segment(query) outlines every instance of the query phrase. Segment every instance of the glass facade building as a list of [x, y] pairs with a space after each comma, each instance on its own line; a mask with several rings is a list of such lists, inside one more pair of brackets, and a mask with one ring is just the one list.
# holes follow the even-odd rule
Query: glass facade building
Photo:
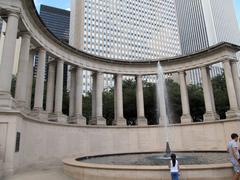
[[[80, 45], [76, 46], [84, 51], [99, 56], [116, 59], [125, 60], [135, 60], [139, 61], [149, 59], [158, 59], [162, 57], [166, 57], [180, 55], [181, 52], [179, 38], [176, 15], [174, 0], [148, 0], [150, 1], [141, 0], [80, 0], [82, 1], [72, 0], [72, 5], [71, 12], [76, 20], [72, 20], [71, 26], [77, 26], [81, 25], [82, 29], [72, 32], [73, 37], [80, 38]], [[83, 88], [84, 93], [91, 90], [91, 72], [84, 71]], [[104, 87], [106, 88], [114, 86], [113, 75], [105, 75]], [[143, 78], [148, 81], [155, 81], [156, 77], [145, 77]], [[123, 77], [129, 79], [134, 79], [134, 77]]]
[[180, 54], [180, 47], [174, 0], [151, 0], [147, 1], [143, 0], [115, 0], [111, 1], [107, 0], [84, 0], [84, 33], [83, 37], [84, 39], [83, 44], [84, 42], [83, 50], [96, 55], [117, 59], [128, 60], [134, 60], [155, 59], [161, 57], [166, 57], [178, 55]]
[[40, 8], [40, 16], [47, 28], [59, 39], [68, 43], [69, 39], [69, 31], [70, 15], [70, 11], [65, 10], [48, 6], [44, 5], [41, 5]]
[[[240, 45], [240, 31], [239, 31], [235, 13], [234, 9], [233, 0], [175, 0], [176, 10], [181, 47], [182, 55], [190, 54], [218, 43], [224, 41]], [[197, 84], [201, 83], [200, 69], [195, 69], [197, 70], [192, 70], [187, 73], [192, 84]], [[211, 71], [216, 75], [222, 73], [222, 64], [217, 64], [212, 66]]]
[[[44, 5], [41, 5], [40, 8], [40, 16], [42, 20], [45, 25], [58, 39], [67, 43], [69, 42], [69, 36], [70, 16], [70, 11], [65, 10], [57, 8]], [[68, 69], [68, 65], [64, 64], [64, 86], [67, 86]], [[38, 61], [38, 57], [36, 54], [34, 64], [34, 76], [36, 76], [37, 67]], [[47, 78], [47, 73], [46, 75], [46, 80]]]

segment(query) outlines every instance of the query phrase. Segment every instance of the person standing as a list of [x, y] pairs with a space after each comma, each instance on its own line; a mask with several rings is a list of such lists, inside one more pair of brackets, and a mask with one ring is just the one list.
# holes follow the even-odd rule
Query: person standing
[[235, 171], [235, 173], [233, 177], [233, 180], [239, 180], [240, 174], [240, 161], [239, 157], [240, 159], [238, 148], [238, 135], [236, 133], [232, 133], [234, 134], [231, 134], [231, 139], [233, 140], [229, 141], [229, 142], [227, 146], [227, 150], [229, 154], [231, 163], [232, 163], [234, 171]]
[[171, 159], [169, 165], [171, 175], [172, 179], [173, 180], [178, 180], [180, 170], [178, 160], [176, 158], [176, 154], [171, 154]]

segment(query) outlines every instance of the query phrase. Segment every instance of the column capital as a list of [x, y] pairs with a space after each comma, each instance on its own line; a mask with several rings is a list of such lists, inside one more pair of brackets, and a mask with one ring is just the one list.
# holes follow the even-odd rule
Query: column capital
[[211, 69], [211, 67], [207, 65], [203, 65], [205, 66], [201, 66], [200, 69], [202, 70], [206, 69], [206, 71], [210, 71]]
[[142, 75], [139, 74], [135, 76], [135, 80], [140, 80], [141, 79], [142, 81]]
[[27, 31], [22, 31], [18, 33], [18, 38], [19, 36], [29, 39], [31, 39], [31, 34]]
[[229, 61], [233, 64], [236, 64], [240, 61], [237, 59], [232, 59]]
[[237, 63], [238, 60], [234, 58], [224, 58], [222, 62], [223, 63], [231, 62], [235, 62], [236, 61]]
[[37, 46], [36, 51], [40, 51], [38, 52], [43, 51], [41, 52], [46, 51], [44, 47], [38, 47]]
[[69, 71], [72, 72], [76, 72], [77, 68], [77, 66], [72, 66], [71, 64]]
[[186, 75], [186, 71], [185, 70], [181, 70], [177, 72], [181, 75], [187, 76]]
[[[58, 62], [56, 63], [64, 63], [64, 60], [60, 59], [61, 58], [56, 58], [54, 59]], [[79, 68], [77, 66], [74, 68]]]
[[20, 11], [21, 10], [11, 10], [6, 14], [9, 16], [13, 16], [19, 19]]

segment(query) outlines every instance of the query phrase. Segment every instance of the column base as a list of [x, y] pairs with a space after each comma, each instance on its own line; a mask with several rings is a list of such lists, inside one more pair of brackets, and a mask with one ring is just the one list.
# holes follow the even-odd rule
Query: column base
[[117, 117], [119, 118], [115, 119], [114, 118], [113, 125], [122, 126], [126, 126], [127, 124], [127, 120], [123, 117]]
[[5, 92], [0, 92], [0, 108], [3, 109], [15, 109], [16, 107], [16, 102], [9, 93]]
[[149, 125], [148, 124], [147, 119], [144, 117], [137, 117], [136, 125], [141, 126]]
[[190, 114], [183, 114], [181, 117], [181, 124], [185, 124], [192, 123], [193, 122], [192, 118]]
[[31, 111], [31, 115], [39, 119], [40, 120], [44, 121], [48, 121], [48, 113], [41, 108], [34, 108], [32, 112]]
[[57, 122], [63, 123], [67, 123], [67, 116], [61, 113], [56, 113], [58, 114], [48, 114], [48, 121]]
[[204, 121], [213, 121], [221, 119], [220, 118], [220, 116], [215, 112], [206, 112], [203, 116]]
[[21, 111], [27, 114], [29, 113], [29, 109], [26, 105], [26, 102], [24, 101], [15, 100], [16, 102], [16, 108]]
[[236, 118], [240, 118], [240, 111], [238, 110], [230, 110], [226, 112], [226, 118], [229, 119]]
[[92, 117], [90, 121], [89, 120], [89, 125], [106, 125], [106, 119], [103, 117], [100, 116], [96, 117]]
[[167, 121], [166, 123], [164, 119], [161, 118], [163, 117], [160, 117], [158, 123], [159, 125], [164, 126], [168, 126], [170, 123], [168, 118], [167, 116]]
[[68, 118], [68, 122], [71, 124], [72, 124], [86, 125], [86, 118], [84, 116], [80, 115], [76, 114], [78, 115], [73, 116]]

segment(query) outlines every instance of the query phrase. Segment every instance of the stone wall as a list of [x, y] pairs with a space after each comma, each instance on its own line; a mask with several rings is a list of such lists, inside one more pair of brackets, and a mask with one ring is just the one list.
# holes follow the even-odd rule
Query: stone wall
[[[1, 147], [6, 147], [6, 151], [4, 157], [4, 162], [2, 166], [6, 169], [11, 170], [35, 165], [37, 166], [49, 164], [60, 165], [62, 158], [104, 154], [138, 152], [165, 151], [165, 132], [163, 127], [159, 126], [131, 127], [114, 127], [80, 126], [60, 124], [39, 121], [28, 118], [18, 113], [6, 113], [0, 115], [0, 126], [1, 130], [7, 128], [7, 134], [1, 137]], [[227, 120], [225, 121], [220, 121], [204, 123], [197, 123], [185, 125], [177, 125], [169, 127], [169, 139], [172, 150], [177, 151], [225, 151], [227, 142], [232, 132], [237, 132], [240, 128], [240, 120]], [[20, 148], [20, 152], [15, 152], [16, 131], [21, 132]], [[1, 131], [2, 135], [6, 131]], [[6, 142], [5, 136], [8, 140]]]

